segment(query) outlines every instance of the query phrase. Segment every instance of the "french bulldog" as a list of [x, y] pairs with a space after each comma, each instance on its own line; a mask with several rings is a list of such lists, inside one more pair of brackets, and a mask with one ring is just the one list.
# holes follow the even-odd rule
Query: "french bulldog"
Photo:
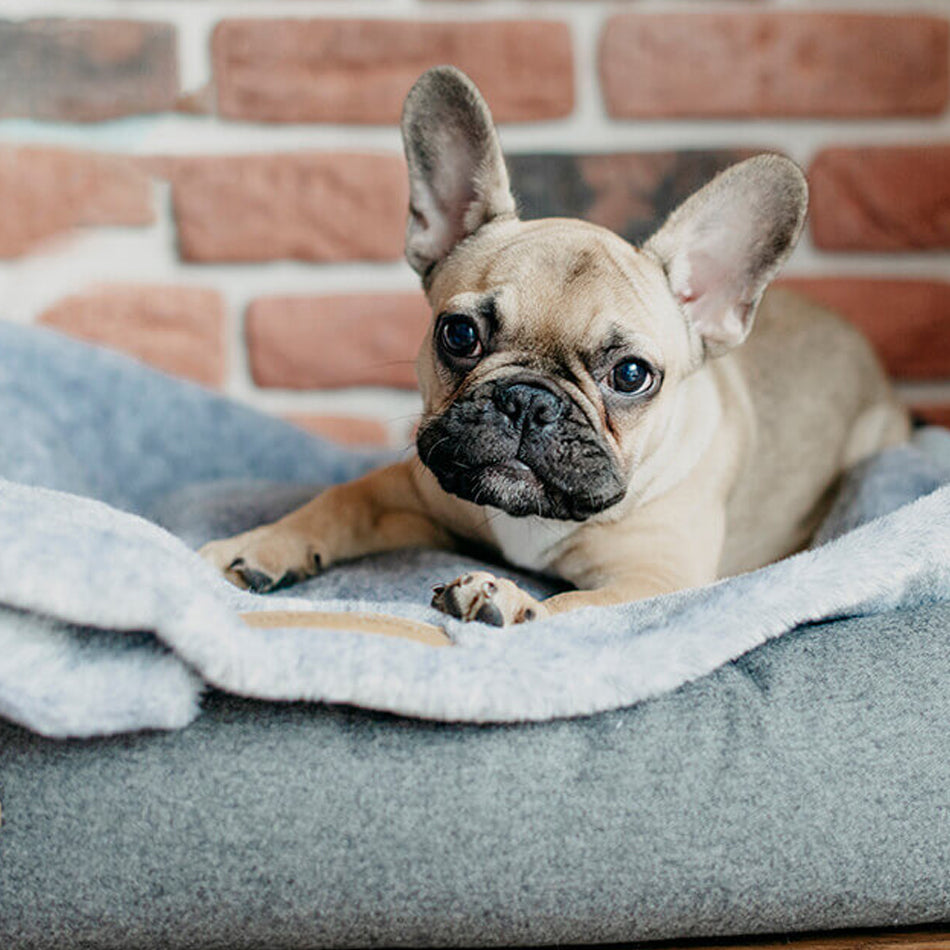
[[423, 74], [406, 98], [401, 126], [411, 185], [405, 256], [420, 276], [434, 317], [416, 364], [424, 409], [412, 457], [326, 491], [277, 522], [205, 546], [201, 553], [237, 585], [261, 592], [276, 589], [355, 557], [412, 546], [451, 548], [473, 541], [514, 565], [558, 576], [577, 588], [540, 602], [506, 579], [475, 571], [436, 588], [433, 605], [455, 617], [498, 625], [516, 624], [588, 605], [606, 605], [660, 595], [754, 569], [804, 548], [828, 507], [841, 473], [868, 455], [908, 437], [908, 421], [866, 340], [837, 317], [783, 289], [764, 291], [794, 247], [806, 215], [807, 182], [796, 164], [775, 154], [751, 158], [725, 171], [682, 204], [640, 249], [604, 228], [573, 219], [519, 220], [497, 134], [488, 108], [474, 84], [454, 67], [438, 67]]

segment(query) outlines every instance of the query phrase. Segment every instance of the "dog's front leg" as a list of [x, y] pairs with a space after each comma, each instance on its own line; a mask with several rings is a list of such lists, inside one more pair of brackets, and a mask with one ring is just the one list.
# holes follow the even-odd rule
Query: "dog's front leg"
[[234, 585], [257, 592], [270, 591], [315, 575], [332, 564], [368, 554], [408, 547], [451, 547], [453, 539], [445, 529], [430, 519], [414, 479], [411, 463], [406, 461], [374, 471], [356, 480], [327, 489], [307, 504], [275, 522], [227, 539], [210, 542], [198, 552], [217, 567]]
[[471, 572], [435, 589], [432, 604], [442, 611], [463, 620], [475, 620], [498, 626], [518, 624], [589, 606], [607, 606], [644, 599], [711, 582], [715, 578], [712, 572], [693, 573], [679, 568], [666, 572], [657, 571], [655, 564], [628, 565], [622, 570], [605, 574], [602, 568], [603, 586], [565, 592], [539, 601], [511, 581], [486, 572]]
[[555, 572], [580, 588], [539, 601], [509, 580], [484, 572], [472, 572], [436, 589], [432, 605], [460, 619], [482, 621], [499, 627], [517, 624], [589, 606], [607, 606], [639, 600], [706, 584], [715, 580], [724, 537], [725, 511], [712, 501], [703, 506], [701, 513], [679, 509], [668, 501], [654, 505], [618, 532], [615, 525], [597, 525], [578, 533], [577, 540], [553, 565]]
[[649, 566], [645, 565], [640, 569], [628, 574], [614, 577], [605, 586], [593, 589], [570, 591], [550, 597], [542, 603], [549, 616], [590, 606], [608, 606], [640, 600], [710, 583], [715, 579], [713, 575], [690, 575], [684, 572], [664, 575], [652, 572]]

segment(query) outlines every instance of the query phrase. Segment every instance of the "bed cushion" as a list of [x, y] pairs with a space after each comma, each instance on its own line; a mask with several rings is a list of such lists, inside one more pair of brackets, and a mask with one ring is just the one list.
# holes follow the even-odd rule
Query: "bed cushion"
[[264, 703], [211, 694], [202, 717], [186, 730], [82, 741], [52, 741], [0, 723], [0, 946], [7, 950], [73, 947], [181, 950], [203, 947], [473, 946], [601, 942], [932, 922], [950, 919], [950, 607], [945, 605], [808, 627], [759, 648], [698, 682], [636, 707], [574, 720], [515, 726], [438, 725], [350, 709]]

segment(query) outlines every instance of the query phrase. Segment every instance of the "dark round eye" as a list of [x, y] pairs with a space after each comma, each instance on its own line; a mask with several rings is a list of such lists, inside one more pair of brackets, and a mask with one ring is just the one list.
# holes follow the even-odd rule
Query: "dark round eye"
[[472, 318], [464, 315], [448, 315], [443, 320], [440, 332], [441, 345], [449, 355], [459, 358], [469, 358], [479, 355], [481, 344], [478, 326]]
[[627, 359], [617, 364], [612, 371], [610, 378], [610, 384], [614, 390], [629, 395], [638, 395], [644, 393], [651, 387], [654, 378], [650, 367], [642, 361], [634, 359]]

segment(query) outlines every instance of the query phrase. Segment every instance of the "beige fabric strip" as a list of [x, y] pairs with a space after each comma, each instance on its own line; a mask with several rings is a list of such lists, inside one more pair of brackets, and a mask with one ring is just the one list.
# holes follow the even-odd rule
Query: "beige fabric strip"
[[361, 633], [402, 637], [431, 646], [449, 646], [453, 643], [442, 630], [434, 625], [382, 614], [306, 611], [261, 611], [245, 613], [240, 616], [248, 625], [256, 628], [269, 629], [284, 627], [306, 627], [352, 631]]

